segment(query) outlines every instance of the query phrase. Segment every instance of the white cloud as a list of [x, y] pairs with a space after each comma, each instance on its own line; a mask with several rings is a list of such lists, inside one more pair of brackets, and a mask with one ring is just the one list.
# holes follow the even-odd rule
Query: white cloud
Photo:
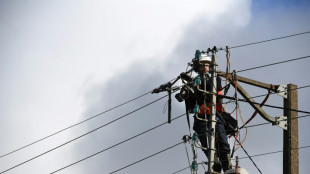
[[[93, 107], [97, 109], [104, 106], [89, 106], [91, 101], [85, 100], [85, 94], [96, 86], [105, 88], [119, 79], [117, 75], [127, 73], [133, 67], [132, 71], [140, 73], [136, 76], [151, 75], [153, 70], [169, 79], [178, 72], [170, 72], [178, 67], [168, 69], [166, 64], [178, 60], [189, 60], [195, 50], [188, 52], [191, 48], [204, 47], [204, 38], [210, 39], [208, 42], [220, 39], [222, 43], [228, 43], [220, 37], [225, 35], [232, 40], [236, 41], [241, 31], [246, 31], [249, 24], [253, 21], [251, 11], [251, 1], [246, 0], [234, 1], [185, 1], [144, 1], [140, 0], [128, 1], [94, 1], [59, 1], [47, 2], [29, 1], [17, 4], [11, 1], [2, 2], [0, 13], [0, 35], [2, 39], [0, 43], [0, 72], [1, 96], [0, 103], [3, 108], [0, 112], [5, 117], [0, 117], [0, 137], [5, 137], [6, 143], [1, 145], [0, 154], [5, 153], [74, 123], [87, 113], [96, 112], [87, 107]], [[51, 165], [37, 169], [37, 173], [46, 173], [78, 159], [62, 155], [72, 153], [70, 148], [75, 147], [70, 145], [64, 150], [54, 151], [51, 158], [38, 159], [21, 167], [13, 173], [27, 169], [33, 173], [33, 166], [37, 166], [38, 161], [42, 166], [45, 161]], [[10, 158], [11, 164], [0, 167], [1, 171], [17, 163], [15, 158], [26, 159], [55, 146], [79, 134], [89, 127], [82, 127], [71, 131], [35, 147], [45, 147], [39, 150], [32, 149], [31, 153], [26, 154], [18, 152]], [[100, 101], [102, 97], [95, 94], [102, 94], [104, 90], [99, 90], [91, 94], [98, 98], [92, 101]], [[180, 54], [182, 45], [188, 47], [186, 55]], [[77, 172], [78, 167], [69, 170]], [[142, 63], [143, 68], [137, 70]], [[145, 80], [140, 77], [141, 83]], [[132, 93], [140, 93], [139, 90]], [[7, 161], [5, 157], [1, 161]], [[57, 160], [63, 157], [61, 161]]]

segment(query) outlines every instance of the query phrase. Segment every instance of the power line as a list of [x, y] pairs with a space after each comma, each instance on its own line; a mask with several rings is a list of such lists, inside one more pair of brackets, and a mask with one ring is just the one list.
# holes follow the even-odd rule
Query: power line
[[282, 39], [296, 36], [310, 33], [310, 31], [306, 31], [306, 32], [299, 33], [285, 36], [280, 37], [266, 40], [255, 42], [241, 45], [230, 47], [230, 49], [238, 48], [252, 45], [257, 44], [258, 44], [271, 41], [278, 40]]
[[[42, 138], [26, 145], [16, 149], [12, 151], [0, 156], [0, 158], [2, 158], [6, 156], [21, 150], [25, 148], [40, 142], [46, 139], [56, 135], [64, 131], [74, 127], [97, 117], [115, 109], [129, 103], [142, 97], [146, 95], [151, 93], [153, 90], [150, 91], [145, 93], [139, 96], [122, 103], [116, 106], [104, 111], [93, 116], [87, 119], [81, 121], [72, 125], [62, 129], [49, 135]], [[170, 82], [175, 80], [177, 78], [173, 78], [175, 79], [170, 80]]]
[[[272, 105], [264, 104], [265, 107], [267, 107], [279, 109], [283, 109], [291, 111], [295, 111], [296, 112], [310, 114], [310, 112], [309, 111], [305, 111], [299, 110], [288, 108], [277, 106]], [[260, 103], [252, 102], [250, 103], [258, 104]], [[246, 101], [241, 101], [244, 102]]]
[[150, 105], [168, 96], [169, 95], [165, 95], [165, 96], [159, 98], [141, 107], [126, 114], [105, 124], [98, 127], [97, 128], [90, 131], [75, 138], [60, 145], [49, 150], [34, 157], [25, 161], [10, 168], [6, 170], [1, 172], [0, 174], [4, 173], [13, 169], [24, 164], [33, 160], [48, 153], [57, 149], [78, 139], [83, 137], [100, 129], [108, 125], [125, 117]]
[[236, 72], [243, 72], [247, 71], [261, 68], [269, 66], [271, 66], [275, 65], [289, 62], [294, 61], [300, 60], [303, 59], [310, 58], [310, 56], [303, 56], [305, 57], [301, 57], [293, 59], [282, 61], [274, 63], [264, 65], [255, 67], [242, 70]]
[[[303, 57], [291, 60], [284, 61], [267, 65], [265, 65], [257, 67], [247, 69], [239, 71], [237, 72], [252, 70], [250, 69], [255, 69], [267, 66], [283, 63], [291, 61], [293, 61], [310, 57], [310, 56], [306, 56], [308, 57]], [[265, 104], [264, 106], [276, 108], [281, 109], [286, 109], [299, 112], [306, 113], [310, 114], [310, 112], [306, 111], [297, 110], [289, 108], [286, 108], [277, 106], [267, 105]], [[252, 127], [264, 125], [268, 124], [272, 124], [268, 122], [267, 123], [263, 123], [249, 126], [246, 126], [247, 128]], [[251, 160], [257, 169], [260, 171], [257, 166], [251, 158], [251, 156], [249, 156], [243, 147], [242, 148]], [[310, 85], [306, 85], [306, 86], [299, 87], [291, 90], [295, 90], [299, 89], [306, 88], [310, 87]], [[185, 170], [189, 168], [189, 166], [178, 171], [173, 173], [174, 174], [178, 173]], [[254, 96], [256, 97], [250, 97], [253, 98], [251, 99], [265, 96], [268, 94], [263, 94], [265, 95]], [[227, 97], [226, 95], [227, 98], [232, 100], [236, 100], [236, 99], [232, 97]], [[296, 117], [299, 118], [301, 118], [310, 116], [310, 115], [306, 115], [304, 116]], [[237, 99], [240, 101], [241, 101], [248, 102], [242, 99]], [[252, 102], [255, 104], [259, 104], [260, 103]], [[271, 94], [275, 94], [277, 93], [273, 93]], [[292, 118], [292, 119], [296, 119], [296, 118]], [[224, 96], [223, 96], [224, 98], [226, 97]]]
[[[280, 151], [276, 151], [265, 153], [259, 154], [250, 156], [250, 157], [254, 157], [261, 156], [270, 155], [272, 154], [284, 152], [283, 150], [278, 150]], [[171, 174], [176, 174], [189, 168], [191, 166], [187, 166], [189, 167], [186, 167], [177, 171]], [[310, 145], [306, 146], [304, 146], [297, 148], [292, 149], [290, 150], [294, 150], [301, 149], [310, 148]], [[246, 157], [239, 157], [239, 159], [242, 159], [249, 158], [248, 156]], [[206, 162], [203, 162], [199, 164], [203, 164]], [[234, 160], [236, 159], [231, 159]]]
[[[81, 124], [92, 119], [101, 115], [117, 108], [133, 101], [146, 95], [150, 93], [152, 91], [150, 91], [135, 98], [116, 106], [98, 114], [70, 126], [56, 132], [40, 139], [24, 146], [5, 154], [0, 156], [0, 158], [4, 157], [8, 155], [23, 149], [34, 144], [35, 144], [48, 138], [58, 134], [66, 130]], [[308, 31], [306, 32], [300, 33], [282, 37], [256, 42], [242, 45], [231, 47], [229, 48], [231, 49], [260, 43], [267, 42], [275, 40], [282, 39], [286, 38], [310, 33], [310, 31]], [[250, 68], [239, 71], [237, 72], [242, 72], [260, 68], [288, 62], [302, 59], [309, 58], [310, 56], [306, 56], [304, 57], [300, 57], [295, 59], [269, 64], [252, 68]], [[300, 111], [300, 112], [309, 113], [309, 112], [304, 111]], [[271, 107], [275, 107], [277, 106], [273, 106]], [[264, 105], [267, 106], [269, 105]]]
[[126, 166], [116, 170], [110, 173], [111, 174], [115, 173], [126, 168], [136, 164], [145, 160], [161, 153], [168, 150], [173, 148], [183, 143], [184, 142], [179, 142], [181, 143], [178, 143], [174, 145], [160, 151], [149, 156], [137, 161], [130, 164]]
[[[260, 126], [269, 124], [273, 124], [269, 122], [265, 122], [267, 123], [253, 124], [255, 125], [246, 126], [243, 128], [247, 128]], [[310, 117], [310, 113], [309, 115], [297, 116], [299, 117], [291, 118], [292, 119], [299, 119], [307, 117]]]
[[107, 110], [93, 116], [87, 119], [81, 121], [70, 126], [60, 130], [47, 136], [33, 142], [19, 148], [10, 152], [0, 156], [0, 158], [4, 157], [11, 154], [21, 150], [32, 145], [33, 145], [46, 139], [56, 135], [64, 131], [74, 127], [88, 121], [92, 119], [115, 109], [119, 107], [129, 103], [142, 97], [152, 92], [150, 91], [148, 92], [143, 94], [137, 97], [120, 104]]
[[[283, 150], [278, 150], [280, 151], [275, 151], [271, 152], [263, 153], [255, 155], [250, 156], [252, 157], [255, 157], [269, 155], [277, 153], [284, 152]], [[307, 148], [310, 148], [310, 145], [306, 146], [304, 146], [296, 148], [291, 149], [291, 150], [295, 150]], [[241, 157], [238, 159], [244, 159], [249, 157]]]
[[236, 139], [237, 141], [240, 145], [243, 150], [251, 161], [258, 171], [262, 174], [261, 170], [260, 170], [254, 161], [245, 149], [242, 144], [241, 145], [238, 139]]
[[[306, 34], [310, 33], [310, 31], [305, 32], [301, 33], [300, 33], [287, 36], [271, 39], [257, 42], [247, 44], [231, 47], [230, 48], [230, 49], [242, 47], [252, 45], [261, 43], [266, 42], [282, 39], [299, 35]], [[243, 72], [247, 71], [261, 68], [274, 65], [280, 64], [293, 61], [309, 58], [310, 56], [304, 56], [306, 57], [301, 57], [289, 60], [273, 63], [260, 66], [255, 67], [242, 70], [236, 72]], [[243, 147], [242, 147], [245, 152], [248, 156], [247, 158], [250, 158], [253, 163], [255, 166], [259, 171], [261, 174], [261, 172], [258, 168], [254, 162], [248, 154]], [[283, 107], [268, 105], [263, 105], [269, 107], [284, 109], [288, 109]], [[310, 113], [310, 112], [297, 110], [295, 110], [294, 111], [306, 113]], [[293, 109], [288, 108], [290, 109], [288, 110], [293, 110]], [[254, 156], [251, 157], [255, 157], [255, 154]], [[183, 171], [183, 168], [182, 170], [179, 171]], [[185, 168], [186, 169], [189, 167]], [[256, 104], [258, 104], [257, 102]], [[113, 171], [112, 173], [114, 173]], [[177, 173], [176, 171], [175, 173]]]
[[[291, 89], [290, 91], [299, 89], [308, 88], [310, 87], [310, 85], [307, 85], [303, 86]], [[255, 97], [251, 97], [248, 99], [252, 99], [266, 96], [269, 94], [261, 94], [263, 95], [253, 96]], [[229, 98], [231, 100], [235, 100], [235, 98], [227, 96], [223, 97], [225, 98]], [[227, 102], [222, 104], [227, 104], [233, 102], [231, 101]], [[278, 94], [276, 93], [272, 93], [269, 95]], [[287, 92], [285, 91], [278, 91], [281, 92]], [[237, 99], [240, 100], [244, 100], [242, 99]], [[258, 104], [260, 103], [255, 103]]]
[[185, 170], [189, 168], [191, 166], [187, 166], [189, 167], [186, 167], [177, 171], [171, 174], [176, 174]]
[[[30, 146], [60, 133], [71, 128], [81, 124], [92, 119], [108, 112], [126, 104], [131, 102], [144, 96], [150, 93], [151, 91], [125, 102], [121, 104], [102, 112], [89, 118], [84, 120], [65, 128], [58, 131], [40, 139], [24, 146], [5, 154], [0, 156], [0, 158], [4, 157], [8, 155], [16, 152]], [[246, 44], [232, 47], [230, 49], [246, 46], [260, 43], [267, 42], [280, 39], [291, 37], [299, 35], [306, 34], [310, 33], [310, 31], [306, 32], [291, 35], [278, 38], [271, 39], [263, 41]], [[260, 66], [243, 70], [237, 72], [242, 72], [250, 70], [264, 67], [288, 62], [302, 59], [309, 58], [310, 56], [304, 56], [306, 57], [295, 58], [297, 59], [288, 60], [271, 64]], [[267, 106], [266, 104], [265, 106]]]
[[[93, 116], [89, 118], [72, 125], [49, 135], [38, 140], [21, 147], [17, 149], [0, 156], [0, 158], [2, 158], [6, 156], [21, 150], [32, 145], [33, 145], [46, 139], [56, 135], [64, 131], [74, 127], [90, 120], [99, 116], [115, 109], [119, 107], [129, 103], [142, 97], [152, 92], [150, 91], [148, 92], [143, 94], [135, 98], [125, 102], [107, 110]], [[309, 58], [310, 56], [304, 56], [306, 57], [302, 57], [294, 59], [283, 61], [265, 65], [260, 66], [246, 69], [238, 71], [238, 72], [242, 72], [260, 68], [273, 65], [294, 61], [302, 59]], [[173, 79], [169, 81], [173, 81], [175, 79]], [[251, 97], [254, 98], [256, 98], [255, 97]], [[262, 96], [264, 96], [263, 94]], [[255, 96], [257, 97], [259, 96]]]
[[[310, 114], [310, 112], [308, 111], [297, 110], [295, 109], [287, 108], [279, 106], [272, 105], [266, 104], [262, 105], [265, 107], [267, 107], [279, 109], [283, 109], [287, 110], [292, 111], [303, 113]], [[221, 96], [221, 97], [232, 100], [237, 100], [243, 102], [254, 104], [255, 104], [259, 105], [260, 103], [255, 102], [251, 102], [247, 101], [244, 99], [237, 98], [237, 99], [234, 97], [225, 96]], [[310, 85], [309, 86], [310, 88]]]
[[[238, 129], [240, 130], [244, 128], [248, 128], [261, 126], [269, 124], [273, 124], [269, 122], [264, 122], [266, 123], [261, 123], [248, 126], [245, 126]], [[310, 117], [310, 113], [309, 115], [305, 115], [292, 118], [291, 119], [291, 120], [295, 119], [299, 119], [307, 117]], [[225, 130], [228, 131], [234, 131], [231, 129], [229, 130]], [[287, 120], [288, 119], [283, 119], [283, 121]]]
[[[165, 122], [163, 123], [145, 131], [132, 137], [125, 140], [107, 148], [96, 153], [86, 157], [80, 160], [66, 166], [51, 173], [51, 174], [56, 173], [64, 169], [74, 165], [83, 161], [99, 154], [103, 152], [113, 148], [117, 146], [135, 138], [144, 134], [148, 132], [164, 125], [165, 124], [167, 124], [167, 122]], [[247, 128], [251, 127], [262, 126], [260, 125], [272, 124], [267, 122], [267, 123], [258, 124], [249, 126], [247, 126]], [[291, 118], [293, 119], [297, 119], [307, 117], [309, 117], [310, 115], [303, 115], [305, 116], [300, 116], [296, 118]], [[172, 119], [172, 121], [177, 119], [185, 115], [186, 114], [182, 114]], [[177, 173], [186, 169], [188, 168], [186, 168], [181, 170], [177, 172], [174, 173]], [[123, 168], [126, 168], [130, 166], [127, 166]]]
[[[90, 158], [99, 154], [103, 152], [111, 149], [115, 147], [128, 141], [133, 139], [146, 133], [162, 126], [168, 123], [166, 122], [163, 123], [152, 128], [147, 130], [132, 137], [118, 143], [114, 145], [104, 149], [98, 152], [84, 158], [68, 165], [57, 170], [51, 173], [51, 174], [56, 173], [62, 170], [74, 165]], [[176, 117], [171, 120], [172, 121], [177, 119], [185, 115], [186, 114], [182, 114], [182, 115]]]

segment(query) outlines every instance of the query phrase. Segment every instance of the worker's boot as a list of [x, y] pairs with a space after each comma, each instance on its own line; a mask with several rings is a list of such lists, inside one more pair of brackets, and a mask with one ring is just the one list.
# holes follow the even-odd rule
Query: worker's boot
[[231, 158], [230, 154], [228, 154], [222, 158], [221, 159], [222, 167], [224, 172], [227, 170], [232, 169], [232, 165]]
[[221, 164], [218, 157], [217, 158], [217, 154], [215, 154], [215, 157], [213, 169], [215, 172], [221, 173], [222, 168], [221, 165]]
[[[213, 168], [214, 172], [219, 173], [221, 173], [222, 167], [219, 159], [215, 153], [214, 159], [214, 163]], [[209, 157], [207, 162], [204, 163], [207, 165], [209, 165]], [[209, 156], [207, 155], [209, 151], [205, 151], [207, 157]], [[207, 171], [206, 174], [209, 174]]]

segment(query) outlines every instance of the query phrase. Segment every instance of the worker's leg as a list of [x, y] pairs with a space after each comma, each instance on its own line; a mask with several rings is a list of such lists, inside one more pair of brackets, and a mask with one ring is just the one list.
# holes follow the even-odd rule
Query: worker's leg
[[219, 121], [217, 122], [216, 137], [216, 143], [217, 153], [219, 157], [222, 164], [222, 167], [224, 171], [225, 171], [232, 168], [232, 165], [230, 155], [230, 147], [228, 143], [227, 137], [224, 126], [221, 121]]

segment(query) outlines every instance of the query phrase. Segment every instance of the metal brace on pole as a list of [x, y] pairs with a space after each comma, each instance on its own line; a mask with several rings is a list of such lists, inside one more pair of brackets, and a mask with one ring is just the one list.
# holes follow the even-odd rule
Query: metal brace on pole
[[287, 92], [288, 94], [287, 87], [288, 89], [287, 85], [279, 85], [279, 86], [276, 92], [278, 95], [284, 97], [286, 100], [287, 96]]
[[[238, 82], [237, 86], [236, 86], [232, 83], [235, 88], [237, 88], [237, 90], [243, 97], [264, 119], [281, 128], [285, 130], [287, 129], [287, 121], [286, 116], [281, 116], [276, 118], [271, 116], [265, 112], [243, 88]], [[256, 86], [267, 89], [271, 88], [270, 87], [270, 85], [250, 79], [239, 76], [238, 77], [238, 81], [239, 81]], [[232, 82], [233, 80], [233, 78], [231, 74], [228, 74], [227, 79]], [[272, 89], [273, 90], [279, 94], [279, 93], [284, 90], [277, 91], [273, 86]], [[281, 85], [277, 88], [285, 89], [285, 85]], [[219, 75], [224, 77], [224, 73], [220, 71], [219, 70]]]

